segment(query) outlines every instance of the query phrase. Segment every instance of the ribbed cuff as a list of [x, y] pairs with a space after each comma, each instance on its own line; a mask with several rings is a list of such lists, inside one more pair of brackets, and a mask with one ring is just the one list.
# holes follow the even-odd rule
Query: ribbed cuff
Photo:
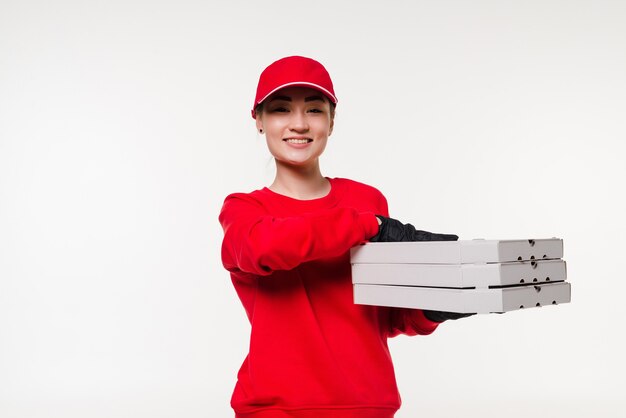
[[364, 232], [364, 241], [368, 240], [377, 234], [379, 230], [378, 220], [373, 212], [360, 212], [359, 215], [359, 223], [363, 226]]
[[431, 321], [431, 320], [426, 317], [421, 309], [418, 309], [416, 314], [421, 320], [420, 322], [422, 326], [421, 327], [423, 332], [422, 335], [428, 335], [435, 331], [438, 326], [440, 325], [440, 322]]

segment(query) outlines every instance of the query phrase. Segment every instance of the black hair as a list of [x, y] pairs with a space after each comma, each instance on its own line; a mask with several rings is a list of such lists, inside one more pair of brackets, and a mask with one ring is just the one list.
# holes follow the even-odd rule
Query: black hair
[[[328, 99], [326, 96], [322, 96], [327, 99], [330, 106], [330, 113], [331, 119], [334, 119], [335, 114], [336, 104]], [[260, 102], [255, 108], [255, 114], [260, 115], [263, 111], [264, 106], [264, 102]]]

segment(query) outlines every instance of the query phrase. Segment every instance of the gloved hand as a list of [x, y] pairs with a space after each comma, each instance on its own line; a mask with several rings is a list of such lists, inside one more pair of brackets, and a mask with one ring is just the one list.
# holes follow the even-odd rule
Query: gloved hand
[[374, 237], [370, 238], [370, 242], [394, 242], [417, 241], [457, 241], [459, 236], [450, 234], [438, 234], [420, 230], [416, 230], [414, 226], [410, 224], [403, 224], [399, 221], [395, 219], [386, 217], [379, 215], [375, 216], [380, 219], [379, 231]]
[[[415, 229], [413, 225], [409, 224], [403, 224], [399, 221], [395, 219], [385, 217], [380, 215], [376, 215], [381, 221], [378, 233], [370, 239], [370, 242], [395, 242], [418, 241], [457, 241], [459, 236], [451, 234], [439, 234]], [[454, 320], [474, 315], [476, 313], [460, 313], [439, 311], [423, 310], [424, 315], [431, 321], [440, 323], [449, 320]]]
[[440, 323], [449, 320], [454, 320], [471, 316], [476, 314], [474, 313], [460, 313], [440, 311], [423, 310], [424, 316], [431, 321]]

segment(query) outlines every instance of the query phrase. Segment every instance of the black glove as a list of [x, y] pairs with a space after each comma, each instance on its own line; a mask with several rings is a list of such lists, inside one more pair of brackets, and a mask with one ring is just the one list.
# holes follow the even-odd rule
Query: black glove
[[380, 215], [376, 215], [381, 221], [378, 232], [374, 237], [370, 238], [370, 242], [395, 242], [418, 241], [457, 241], [459, 236], [450, 234], [438, 234], [420, 230], [416, 230], [414, 226], [410, 224], [403, 224], [399, 221], [395, 219], [385, 217]]
[[447, 320], [454, 320], [471, 316], [476, 314], [474, 313], [460, 313], [440, 311], [423, 310], [424, 316], [428, 319], [433, 322], [437, 322], [441, 323]]
[[[395, 242], [418, 241], [457, 241], [459, 236], [451, 234], [438, 234], [420, 230], [416, 230], [414, 226], [410, 224], [403, 224], [399, 221], [395, 219], [385, 217], [380, 215], [376, 215], [381, 221], [378, 233], [370, 239], [370, 242]], [[474, 315], [476, 313], [461, 313], [437, 311], [423, 310], [424, 315], [431, 321], [440, 323], [449, 320], [454, 320]]]

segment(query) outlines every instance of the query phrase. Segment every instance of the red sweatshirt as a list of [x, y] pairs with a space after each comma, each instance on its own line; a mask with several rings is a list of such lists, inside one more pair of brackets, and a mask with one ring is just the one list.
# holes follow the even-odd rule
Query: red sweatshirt
[[341, 418], [390, 418], [401, 404], [386, 338], [402, 333], [410, 335], [430, 334], [438, 325], [426, 319], [421, 311], [358, 305], [353, 303], [349, 249], [366, 241], [378, 232], [376, 214], [388, 216], [387, 204], [383, 195], [374, 188], [348, 179], [330, 179], [331, 191], [326, 197], [312, 200], [298, 200], [278, 194], [266, 188], [248, 194], [236, 193], [226, 198], [219, 218], [225, 233], [222, 248], [222, 259], [251, 323], [249, 354], [240, 369], [231, 404], [238, 418]]

